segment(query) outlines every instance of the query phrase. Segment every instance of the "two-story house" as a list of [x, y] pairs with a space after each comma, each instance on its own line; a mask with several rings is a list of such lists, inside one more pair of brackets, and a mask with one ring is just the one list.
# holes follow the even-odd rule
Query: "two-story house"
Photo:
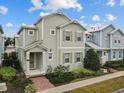
[[3, 35], [4, 33], [1, 25], [0, 27], [0, 64], [1, 66], [2, 59], [4, 52], [4, 37]]
[[122, 31], [121, 30], [116, 28], [111, 24], [109, 25], [105, 25], [97, 27], [92, 27], [86, 34], [86, 47], [88, 48], [92, 48], [96, 50], [99, 56], [101, 63], [103, 64], [107, 61], [121, 60], [123, 57], [123, 48], [124, 50], [123, 45], [124, 44], [123, 41], [124, 35]]
[[86, 29], [80, 24], [76, 21], [74, 21], [67, 17], [67, 16], [60, 12], [56, 12], [58, 13], [53, 13], [45, 16], [41, 18], [34, 24], [29, 26], [27, 24], [26, 26], [22, 26], [20, 30], [18, 31], [18, 35], [16, 35], [16, 49], [18, 53], [19, 59], [21, 63], [22, 67], [24, 71], [27, 76], [32, 76], [44, 74], [46, 73], [48, 68], [54, 68], [59, 65], [63, 65], [71, 67], [70, 68], [70, 70], [76, 67], [84, 66], [83, 65], [83, 59], [85, 55], [85, 31]]

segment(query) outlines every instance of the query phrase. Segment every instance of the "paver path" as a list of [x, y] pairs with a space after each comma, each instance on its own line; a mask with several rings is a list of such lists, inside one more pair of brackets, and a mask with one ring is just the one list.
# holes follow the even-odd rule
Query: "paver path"
[[64, 85], [49, 89], [38, 92], [36, 93], [60, 93], [64, 92], [78, 88], [93, 84], [101, 82], [107, 80], [122, 76], [124, 76], [124, 71], [119, 71], [121, 72], [118, 72], [106, 75], [98, 77], [85, 80], [84, 80], [77, 82]]
[[45, 90], [46, 89], [53, 88], [54, 86], [55, 85], [51, 84], [47, 78], [43, 76], [38, 77], [30, 78], [34, 83], [34, 85], [37, 91]]

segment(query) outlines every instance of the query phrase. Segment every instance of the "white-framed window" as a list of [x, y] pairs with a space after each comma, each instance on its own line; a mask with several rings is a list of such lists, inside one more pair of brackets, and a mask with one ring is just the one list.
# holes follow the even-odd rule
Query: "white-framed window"
[[51, 60], [53, 59], [53, 54], [54, 53], [50, 52], [48, 54], [48, 59]]
[[119, 58], [123, 57], [122, 56], [122, 52], [120, 50], [119, 52]]
[[82, 53], [81, 52], [77, 52], [76, 54], [75, 52], [75, 61], [77, 62], [81, 62], [82, 57]]
[[114, 40], [114, 43], [117, 43], [117, 40]]
[[66, 31], [64, 31], [63, 37], [64, 41], [72, 41], [72, 32]]
[[120, 39], [119, 41], [118, 39], [118, 43], [121, 43]]
[[34, 36], [34, 30], [28, 30], [28, 35], [30, 36]]
[[114, 50], [113, 55], [113, 59], [115, 59], [116, 53]]
[[106, 52], [104, 52], [104, 56], [106, 56]]
[[71, 59], [72, 57], [71, 58], [72, 54], [70, 53], [64, 53], [63, 55], [64, 63], [71, 63]]
[[81, 32], [77, 32], [76, 31], [75, 36], [76, 41], [82, 41], [83, 36]]
[[55, 29], [50, 29], [50, 35], [56, 35], [56, 33]]

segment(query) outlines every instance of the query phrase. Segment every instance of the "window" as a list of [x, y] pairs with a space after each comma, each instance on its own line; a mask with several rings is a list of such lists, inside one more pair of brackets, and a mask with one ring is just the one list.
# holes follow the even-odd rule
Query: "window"
[[119, 39], [118, 42], [119, 43], [121, 43]]
[[76, 41], [82, 41], [83, 36], [82, 33], [76, 33], [78, 32], [75, 33], [76, 37]]
[[64, 41], [71, 41], [71, 39], [72, 33], [67, 31], [65, 31], [64, 34]]
[[56, 33], [55, 29], [50, 29], [50, 35], [56, 35]]
[[28, 30], [28, 35], [30, 36], [34, 36], [34, 30]]
[[70, 63], [71, 61], [71, 53], [64, 53], [64, 63]]
[[106, 56], [106, 52], [104, 52], [104, 56]]
[[115, 54], [117, 53], [113, 52], [113, 58], [115, 58]]
[[54, 53], [50, 52], [48, 54], [48, 59], [51, 60], [53, 59], [53, 54]]
[[121, 51], [119, 51], [119, 58], [121, 58]]
[[82, 58], [81, 54], [83, 53], [79, 52], [78, 53], [77, 52], [75, 56], [76, 58], [76, 62], [81, 62], [81, 56]]
[[117, 40], [114, 40], [115, 43], [117, 43]]

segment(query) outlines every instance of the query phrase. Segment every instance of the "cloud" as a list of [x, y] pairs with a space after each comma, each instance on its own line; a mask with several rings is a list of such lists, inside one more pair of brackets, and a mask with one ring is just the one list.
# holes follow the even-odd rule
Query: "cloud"
[[0, 6], [0, 14], [6, 15], [8, 11], [8, 8], [4, 6]]
[[9, 28], [13, 27], [13, 24], [10, 22], [9, 22], [6, 24], [4, 25]]
[[100, 21], [100, 16], [98, 15], [94, 15], [92, 18], [93, 21]]
[[42, 17], [50, 14], [50, 12], [41, 12], [40, 15]]
[[30, 12], [34, 12], [32, 11], [38, 10], [42, 8], [43, 4], [41, 1], [42, 0], [31, 0], [31, 2], [33, 5], [33, 7], [29, 8], [28, 12], [29, 11]]
[[77, 9], [77, 11], [81, 11], [83, 8], [80, 4], [80, 2], [79, 4], [77, 0], [46, 0], [47, 5], [46, 8], [46, 9], [55, 11], [61, 9], [69, 9], [70, 8]]
[[117, 19], [117, 17], [116, 17], [111, 14], [107, 14], [106, 16], [109, 21], [113, 21]]
[[36, 10], [40, 10], [38, 9], [42, 10], [49, 11], [55, 11], [63, 9], [70, 9], [70, 8], [78, 10], [76, 11], [81, 11], [83, 8], [79, 2], [77, 1], [79, 0], [44, 0], [44, 4], [40, 1], [42, 0], [31, 0], [31, 1], [33, 5], [33, 7], [29, 8], [29, 10], [27, 11], [32, 12]]
[[115, 0], [108, 0], [107, 4], [105, 5], [112, 7], [115, 5]]
[[120, 0], [120, 6], [124, 6], [124, 0]]

